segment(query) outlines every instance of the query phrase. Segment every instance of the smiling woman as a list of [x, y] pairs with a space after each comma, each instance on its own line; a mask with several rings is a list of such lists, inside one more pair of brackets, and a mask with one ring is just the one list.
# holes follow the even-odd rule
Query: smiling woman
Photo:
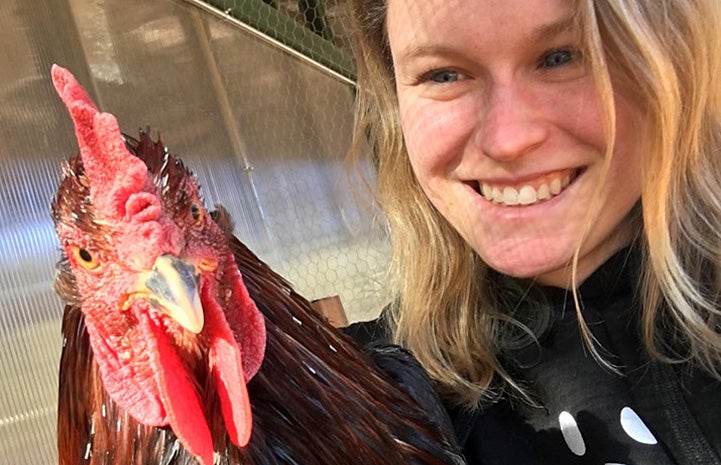
[[[438, 211], [493, 270], [519, 277], [536, 277], [539, 282], [566, 288], [571, 285], [569, 264], [588, 221], [587, 210], [595, 201], [600, 210], [578, 256], [579, 280], [584, 279], [630, 239], [632, 232], [623, 221], [641, 195], [640, 162], [644, 118], [640, 109], [619, 93], [615, 99], [617, 129], [613, 155], [607, 158], [602, 107], [591, 70], [582, 53], [578, 25], [574, 22], [572, 5], [565, 1], [507, 1], [459, 2], [451, 9], [405, 0], [393, 0], [388, 5], [387, 32], [395, 70], [399, 112], [410, 162], [420, 186]], [[492, 196], [491, 202], [479, 193], [479, 188]], [[544, 15], [533, 14], [543, 7]]]
[[385, 317], [396, 342], [411, 348], [437, 382], [450, 408], [481, 407], [480, 413], [455, 415], [470, 463], [721, 463], [721, 424], [709, 414], [721, 408], [721, 338], [717, 324], [721, 291], [721, 159], [721, 89], [715, 78], [721, 70], [721, 4], [711, 0], [354, 0], [359, 71], [356, 136], [359, 154], [368, 135], [378, 153], [379, 198], [391, 225], [398, 300]]

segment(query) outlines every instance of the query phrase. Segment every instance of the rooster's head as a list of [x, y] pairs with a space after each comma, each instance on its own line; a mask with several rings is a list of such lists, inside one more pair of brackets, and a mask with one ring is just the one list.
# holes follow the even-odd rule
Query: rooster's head
[[264, 319], [249, 296], [227, 244], [225, 234], [201, 204], [197, 183], [189, 172], [146, 133], [141, 133], [141, 142], [156, 152], [157, 159], [145, 162], [131, 153], [113, 115], [99, 111], [69, 71], [54, 65], [51, 76], [56, 89], [73, 118], [80, 154], [64, 164], [63, 180], [53, 204], [53, 215], [64, 255], [60, 270], [70, 277], [73, 296], [69, 300], [80, 307], [105, 389], [111, 398], [137, 420], [147, 425], [170, 426], [188, 450], [206, 465], [213, 462], [213, 442], [206, 417], [206, 388], [215, 390], [227, 431], [233, 443], [243, 447], [249, 441], [252, 419], [246, 383], [259, 370], [265, 347]]

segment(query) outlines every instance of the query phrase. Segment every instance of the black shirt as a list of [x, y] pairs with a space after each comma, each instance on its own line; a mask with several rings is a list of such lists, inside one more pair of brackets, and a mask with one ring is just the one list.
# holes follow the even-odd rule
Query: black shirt
[[624, 250], [613, 257], [584, 282], [579, 289], [583, 316], [596, 340], [596, 346], [603, 357], [616, 367], [616, 371], [605, 367], [595, 359], [582, 341], [572, 295], [568, 291], [551, 288], [535, 288], [541, 303], [532, 308], [550, 312], [552, 325], [539, 336], [538, 341], [504, 353], [503, 360], [508, 369], [524, 382], [538, 405], [532, 406], [509, 394], [483, 409], [471, 418], [464, 450], [469, 464], [499, 465], [504, 464], [597, 464], [654, 465], [696, 463], [717, 463], [721, 444], [721, 392], [719, 383], [682, 365], [674, 366], [651, 362], [642, 347], [639, 326], [640, 309], [635, 291], [638, 287], [638, 254], [631, 250]]

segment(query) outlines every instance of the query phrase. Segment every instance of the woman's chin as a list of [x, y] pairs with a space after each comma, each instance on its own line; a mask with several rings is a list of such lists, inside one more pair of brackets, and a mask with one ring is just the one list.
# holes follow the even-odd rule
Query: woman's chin
[[571, 265], [573, 254], [573, 247], [559, 247], [560, 243], [550, 244], [539, 244], [508, 248], [501, 250], [496, 249], [487, 251], [477, 251], [484, 262], [489, 266], [500, 273], [517, 278], [525, 278], [536, 279], [539, 283], [561, 287], [568, 287], [570, 283], [571, 271]]

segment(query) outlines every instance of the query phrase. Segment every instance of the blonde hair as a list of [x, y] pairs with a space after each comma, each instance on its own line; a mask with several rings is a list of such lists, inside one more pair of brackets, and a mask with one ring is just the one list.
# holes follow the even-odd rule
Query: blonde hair
[[[721, 338], [717, 330], [721, 289], [721, 85], [714, 80], [721, 70], [721, 3], [716, 0], [576, 0], [575, 9], [588, 63], [592, 70], [605, 114], [605, 125], [608, 141], [606, 167], [613, 151], [614, 119], [613, 86], [631, 86], [630, 95], [647, 113], [650, 143], [644, 157], [641, 240], [643, 252], [643, 336], [650, 355], [667, 362], [694, 361], [716, 377], [721, 379]], [[411, 349], [453, 404], [476, 406], [481, 398], [496, 395], [504, 385], [521, 391], [497, 360], [501, 328], [510, 316], [502, 313], [499, 297], [491, 288], [498, 277], [435, 209], [421, 189], [411, 169], [400, 128], [392, 64], [385, 31], [385, 0], [353, 0], [358, 81], [354, 154], [359, 155], [369, 139], [378, 165], [378, 200], [387, 217], [393, 245], [393, 270], [398, 282], [398, 302], [391, 313], [395, 341]], [[590, 345], [590, 332], [579, 318], [584, 336]]]

